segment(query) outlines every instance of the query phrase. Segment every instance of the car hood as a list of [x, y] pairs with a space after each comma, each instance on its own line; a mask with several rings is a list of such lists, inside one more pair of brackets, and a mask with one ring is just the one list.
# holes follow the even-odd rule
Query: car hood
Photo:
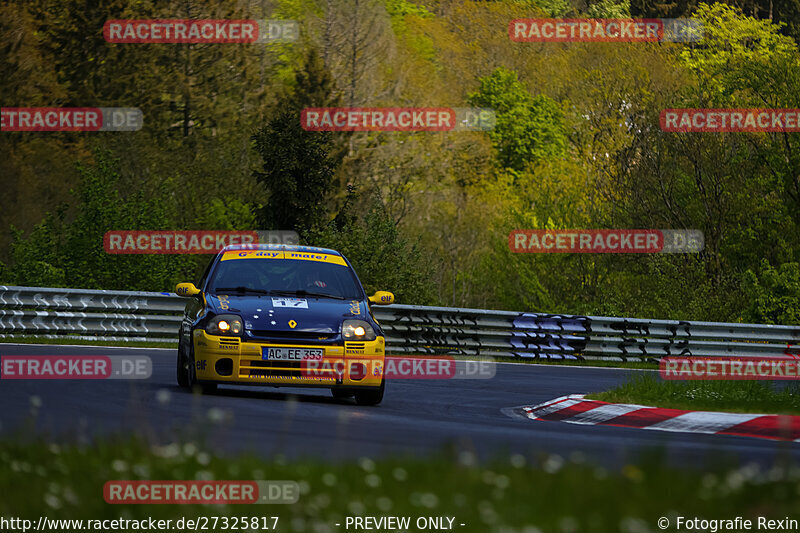
[[366, 319], [367, 308], [365, 301], [308, 297], [300, 298], [281, 297], [265, 295], [242, 295], [207, 295], [207, 301], [209, 306], [216, 315], [229, 313], [241, 316], [246, 330], [267, 332], [271, 331], [282, 332], [308, 332], [334, 334], [339, 333], [342, 320], [346, 318]]

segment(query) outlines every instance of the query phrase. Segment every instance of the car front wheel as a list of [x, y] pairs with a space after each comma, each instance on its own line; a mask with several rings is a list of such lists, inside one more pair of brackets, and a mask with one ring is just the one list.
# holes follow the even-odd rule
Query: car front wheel
[[217, 383], [202, 383], [198, 382], [196, 374], [196, 363], [194, 358], [193, 351], [190, 351], [190, 356], [188, 357], [187, 372], [186, 371], [187, 379], [187, 385], [193, 392], [201, 394], [211, 394], [217, 391]]
[[177, 354], [177, 382], [180, 387], [187, 388], [189, 387], [188, 362], [187, 362], [182, 345], [179, 343]]

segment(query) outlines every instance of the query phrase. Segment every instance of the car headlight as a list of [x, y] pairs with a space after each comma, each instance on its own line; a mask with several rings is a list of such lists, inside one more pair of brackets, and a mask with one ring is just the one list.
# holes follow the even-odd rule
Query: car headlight
[[243, 329], [242, 320], [238, 315], [225, 314], [214, 316], [209, 320], [205, 327], [206, 334], [215, 335], [220, 335], [241, 336]]
[[376, 339], [376, 335], [370, 324], [366, 321], [353, 319], [348, 319], [343, 321], [342, 331], [342, 335], [345, 340], [357, 340], [370, 341]]

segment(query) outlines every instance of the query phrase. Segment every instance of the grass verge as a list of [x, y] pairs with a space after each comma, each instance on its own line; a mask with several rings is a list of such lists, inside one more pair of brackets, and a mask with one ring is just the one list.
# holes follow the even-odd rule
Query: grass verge
[[[658, 362], [632, 361], [626, 362], [611, 360], [585, 359], [587, 360], [558, 360], [526, 359], [522, 358], [518, 359], [513, 359], [509, 358], [508, 362], [515, 362], [531, 364], [562, 366], [576, 366], [605, 368], [638, 369], [658, 371]], [[506, 361], [501, 358], [497, 358], [498, 363]]]
[[643, 373], [633, 377], [623, 384], [611, 390], [587, 395], [588, 398], [614, 403], [628, 403], [667, 408], [695, 410], [763, 414], [781, 414], [800, 415], [800, 383], [788, 383], [777, 386], [771, 382], [750, 380], [730, 380], [666, 381], [652, 373]]
[[[278, 532], [342, 532], [346, 516], [410, 516], [412, 521], [425, 516], [455, 516], [455, 529], [464, 532], [534, 533], [575, 531], [599, 533], [657, 531], [657, 519], [666, 516], [674, 524], [677, 517], [783, 517], [796, 515], [800, 481], [800, 469], [787, 464], [764, 470], [754, 464], [699, 472], [670, 466], [659, 456], [612, 471], [585, 464], [578, 456], [567, 460], [557, 455], [513, 456], [478, 466], [470, 454], [446, 454], [430, 459], [419, 458], [374, 460], [366, 458], [335, 463], [310, 460], [287, 461], [279, 456], [269, 460], [250, 455], [220, 457], [196, 442], [151, 447], [140, 440], [109, 440], [83, 445], [59, 445], [38, 441], [0, 441], [0, 494], [0, 516], [36, 520], [41, 514], [51, 519], [89, 519], [140, 518], [170, 519], [221, 516], [279, 516]], [[299, 502], [289, 505], [108, 505], [103, 498], [103, 486], [107, 480], [143, 480], [211, 479], [296, 480], [301, 491]]]

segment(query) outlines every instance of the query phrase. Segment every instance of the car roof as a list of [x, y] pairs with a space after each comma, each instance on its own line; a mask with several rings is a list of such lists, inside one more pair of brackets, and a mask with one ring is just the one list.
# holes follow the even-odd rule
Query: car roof
[[331, 255], [342, 256], [340, 252], [331, 249], [318, 247], [294, 245], [272, 244], [241, 244], [237, 245], [226, 245], [220, 252], [220, 254], [229, 251], [252, 250], [285, 251], [315, 253], [323, 253]]

